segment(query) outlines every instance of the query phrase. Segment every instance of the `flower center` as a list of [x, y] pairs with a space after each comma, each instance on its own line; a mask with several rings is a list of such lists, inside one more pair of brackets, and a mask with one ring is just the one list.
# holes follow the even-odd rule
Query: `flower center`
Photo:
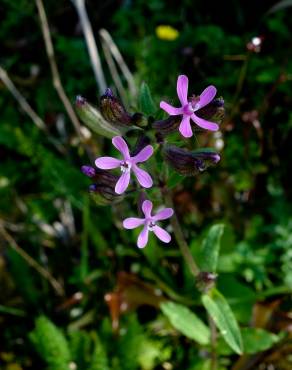
[[196, 103], [193, 109], [195, 110], [193, 111], [196, 111], [200, 109], [200, 103]]
[[195, 111], [191, 103], [186, 104], [183, 108], [184, 114], [187, 115], [191, 116], [194, 112]]
[[149, 226], [148, 224], [148, 229], [149, 231], [153, 231], [153, 229], [156, 225], [154, 221], [150, 221]]
[[197, 97], [193, 96], [191, 99], [191, 103], [193, 111], [194, 112], [200, 109], [201, 107], [200, 101], [200, 97], [199, 96]]
[[127, 161], [126, 162], [125, 160], [121, 162], [120, 167], [122, 173], [126, 173], [130, 172], [131, 168], [131, 163]]

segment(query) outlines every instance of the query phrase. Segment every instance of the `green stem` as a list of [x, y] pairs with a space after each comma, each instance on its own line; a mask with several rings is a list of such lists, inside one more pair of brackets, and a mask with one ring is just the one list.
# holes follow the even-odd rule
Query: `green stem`
[[208, 318], [209, 326], [211, 334], [211, 359], [210, 370], [217, 370], [218, 365], [217, 356], [217, 331], [216, 326], [212, 318], [208, 313]]
[[[195, 261], [191, 253], [185, 238], [178, 219], [176, 215], [176, 213], [174, 213], [174, 214], [171, 218], [171, 223], [173, 230], [175, 236], [179, 247], [183, 257], [187, 264], [189, 268], [191, 273], [197, 278], [197, 277], [200, 272], [200, 270]], [[174, 208], [172, 197], [169, 191], [165, 186], [161, 190], [163, 196], [168, 207]]]

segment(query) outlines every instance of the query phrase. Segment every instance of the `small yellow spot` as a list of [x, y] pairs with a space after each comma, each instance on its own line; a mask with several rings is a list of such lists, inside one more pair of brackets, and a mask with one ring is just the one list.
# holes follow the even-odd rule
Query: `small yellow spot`
[[156, 34], [159, 39], [168, 41], [172, 41], [178, 38], [179, 34], [178, 30], [177, 30], [171, 26], [167, 25], [160, 25], [156, 27]]

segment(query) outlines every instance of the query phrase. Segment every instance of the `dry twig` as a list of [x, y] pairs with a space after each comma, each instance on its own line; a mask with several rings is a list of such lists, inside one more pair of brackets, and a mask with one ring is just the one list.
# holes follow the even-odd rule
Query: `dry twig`
[[0, 223], [0, 232], [10, 247], [19, 255], [33, 268], [44, 278], [49, 282], [59, 296], [64, 296], [64, 290], [61, 284], [44, 268], [37, 262], [26, 252], [19, 246], [11, 235], [7, 232], [3, 226], [4, 225]]
[[[24, 97], [19, 91], [14, 84], [8, 75], [8, 74], [5, 69], [3, 69], [0, 65], [0, 78], [6, 87], [17, 101], [20, 106], [23, 110], [31, 119], [38, 128], [48, 134], [48, 132], [47, 128], [44, 122], [41, 118], [32, 108], [28, 103]], [[57, 150], [63, 153], [64, 149], [60, 143], [56, 140], [50, 136], [48, 135], [48, 140], [55, 146]]]
[[102, 46], [105, 58], [107, 63], [113, 79], [120, 96], [125, 103], [127, 100], [127, 96], [126, 91], [124, 88], [120, 77], [115, 63], [110, 50], [107, 45], [102, 39]]
[[72, 122], [76, 132], [82, 142], [83, 137], [79, 121], [71, 104], [66, 94], [62, 85], [59, 72], [55, 58], [54, 50], [51, 37], [49, 26], [44, 7], [42, 0], [36, 0], [36, 3], [39, 15], [43, 36], [48, 57], [53, 79], [53, 85], [57, 92], [59, 97], [62, 102], [69, 117]]
[[100, 94], [101, 95], [103, 94], [106, 88], [106, 83], [102, 68], [102, 67], [98, 51], [94, 37], [93, 31], [91, 25], [86, 9], [84, 0], [72, 0], [78, 14], [83, 33], [85, 38], [93, 70]]
[[137, 94], [137, 91], [135, 83], [133, 76], [125, 62], [117, 46], [114, 42], [111, 36], [107, 30], [103, 29], [101, 29], [99, 33], [102, 39], [102, 40], [107, 46], [120, 68], [128, 84], [130, 93], [132, 98], [136, 98]]

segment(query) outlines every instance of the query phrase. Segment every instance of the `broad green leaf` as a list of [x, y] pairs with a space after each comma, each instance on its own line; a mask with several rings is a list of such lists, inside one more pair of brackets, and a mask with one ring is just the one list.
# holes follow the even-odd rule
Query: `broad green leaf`
[[141, 86], [139, 98], [139, 104], [140, 108], [145, 115], [154, 115], [154, 114], [156, 111], [156, 107], [153, 101], [150, 90], [148, 86], [144, 81]]
[[222, 294], [215, 289], [214, 289], [208, 294], [204, 294], [202, 297], [202, 301], [204, 306], [211, 317], [220, 331], [224, 339], [227, 343], [236, 353], [241, 354], [243, 351], [243, 347], [240, 329], [232, 311], [228, 303]]
[[212, 226], [208, 232], [208, 233], [202, 244], [202, 255], [201, 270], [209, 272], [216, 272], [217, 265], [220, 247], [220, 243], [224, 228], [224, 224], [218, 224]]
[[220, 274], [217, 283], [217, 287], [219, 291], [224, 291], [224, 296], [228, 301], [232, 309], [237, 320], [241, 323], [247, 325], [250, 321], [252, 313], [252, 309], [253, 305], [256, 301], [257, 297], [255, 292], [248, 286], [240, 282], [235, 278], [233, 274]]
[[187, 337], [194, 340], [199, 343], [203, 345], [207, 345], [210, 340], [210, 334], [209, 329], [201, 319], [195, 314], [185, 306], [169, 301], [160, 304], [161, 309], [163, 313], [167, 316], [173, 326], [180, 332]]
[[[254, 354], [263, 351], [267, 350], [277, 343], [282, 337], [273, 333], [272, 333], [260, 328], [245, 328], [241, 330], [244, 352], [244, 353], [249, 354]], [[219, 355], [229, 356], [234, 352], [226, 343], [223, 338], [219, 338], [218, 343], [218, 347], [217, 347]]]
[[241, 330], [242, 336], [242, 337], [244, 349], [244, 352], [249, 354], [258, 353], [256, 352], [264, 351], [270, 348], [281, 339], [278, 336], [263, 329], [259, 328], [245, 328]]

